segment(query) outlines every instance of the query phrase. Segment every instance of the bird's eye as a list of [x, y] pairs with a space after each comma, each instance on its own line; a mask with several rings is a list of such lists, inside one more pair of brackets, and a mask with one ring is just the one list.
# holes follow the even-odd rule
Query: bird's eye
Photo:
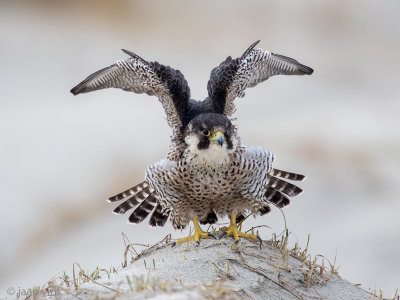
[[203, 128], [202, 133], [204, 136], [209, 136], [210, 135], [210, 131], [206, 129], [204, 129]]

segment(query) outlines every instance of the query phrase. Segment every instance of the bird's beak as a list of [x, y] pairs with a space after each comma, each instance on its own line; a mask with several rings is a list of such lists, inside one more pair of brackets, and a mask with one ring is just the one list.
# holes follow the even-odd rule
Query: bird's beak
[[222, 147], [223, 144], [225, 139], [224, 136], [224, 134], [219, 131], [218, 131], [214, 133], [213, 134], [211, 138], [211, 142], [212, 141], [216, 143]]

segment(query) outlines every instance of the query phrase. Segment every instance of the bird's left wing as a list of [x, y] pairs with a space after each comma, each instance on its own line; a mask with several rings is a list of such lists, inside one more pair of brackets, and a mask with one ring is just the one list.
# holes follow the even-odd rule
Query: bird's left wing
[[182, 122], [187, 106], [188, 101], [190, 98], [190, 90], [186, 80], [181, 72], [170, 67], [162, 65], [157, 62], [148, 62], [137, 55], [127, 50], [121, 50], [130, 56], [128, 59], [120, 61], [110, 66], [100, 70], [89, 76], [70, 91], [75, 95], [79, 94], [107, 88], [116, 88], [137, 93], [144, 93], [157, 96], [162, 104], [167, 115], [167, 120], [169, 124], [173, 129], [177, 129], [182, 126]]
[[309, 75], [313, 73], [313, 69], [302, 64], [291, 58], [269, 52], [262, 49], [253, 49], [260, 41], [256, 41], [246, 50], [241, 57], [234, 59], [229, 57], [218, 66], [212, 70], [208, 86], [208, 94], [213, 106], [214, 111], [228, 116], [232, 115], [235, 109], [234, 103], [235, 97], [244, 97], [246, 88], [254, 87], [259, 83], [264, 81], [272, 76], [281, 74], [286, 75], [302, 75], [307, 74]]

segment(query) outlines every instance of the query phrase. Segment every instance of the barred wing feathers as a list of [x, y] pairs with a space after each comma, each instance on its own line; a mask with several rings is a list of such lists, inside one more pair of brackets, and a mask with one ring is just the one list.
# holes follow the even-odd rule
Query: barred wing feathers
[[228, 116], [233, 114], [235, 107], [233, 102], [236, 97], [244, 97], [246, 88], [254, 87], [259, 83], [265, 81], [270, 77], [276, 75], [309, 75], [313, 73], [313, 69], [306, 66], [291, 58], [273, 53], [260, 49], [253, 49], [260, 41], [256, 41], [246, 50], [241, 57], [234, 59], [229, 57], [218, 66], [212, 70], [209, 82], [207, 87], [209, 97], [213, 105], [214, 111]]
[[190, 96], [190, 90], [186, 80], [180, 71], [156, 62], [148, 62], [137, 55], [127, 50], [122, 50], [131, 57], [120, 61], [110, 66], [102, 69], [89, 76], [71, 90], [72, 94], [76, 95], [106, 88], [116, 88], [137, 93], [144, 93], [157, 96], [162, 104], [167, 115], [167, 120], [169, 124], [173, 129], [177, 129], [182, 126], [184, 116]]

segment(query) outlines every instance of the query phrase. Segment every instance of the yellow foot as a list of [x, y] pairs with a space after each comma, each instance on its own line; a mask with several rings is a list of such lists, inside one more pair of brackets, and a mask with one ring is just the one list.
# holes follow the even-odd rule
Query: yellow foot
[[[235, 240], [235, 242], [238, 242], [239, 238], [240, 237], [249, 238], [251, 239], [258, 240], [261, 244], [262, 242], [261, 238], [257, 235], [253, 234], [249, 234], [241, 232], [237, 227], [236, 222], [236, 214], [231, 214], [230, 217], [230, 226], [228, 227], [224, 227], [220, 229], [223, 233], [220, 238], [227, 235], [228, 236], [233, 236]], [[239, 225], [241, 230], [241, 225], [244, 220], [241, 221]]]
[[189, 242], [193, 240], [198, 244], [199, 244], [200, 239], [211, 238], [217, 239], [215, 237], [215, 236], [210, 233], [203, 231], [198, 223], [198, 219], [197, 218], [193, 218], [192, 222], [193, 221], [195, 232], [193, 235], [180, 239], [173, 243], [172, 246], [173, 247], [177, 244], [183, 243], [185, 242]]

